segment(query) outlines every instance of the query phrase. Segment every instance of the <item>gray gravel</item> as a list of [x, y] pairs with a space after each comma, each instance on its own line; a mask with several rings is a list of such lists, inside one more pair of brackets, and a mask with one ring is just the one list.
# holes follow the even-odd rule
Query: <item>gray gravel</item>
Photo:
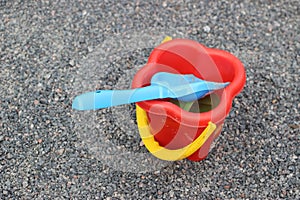
[[[219, 1], [184, 1], [158, 1], [151, 3], [143, 1], [117, 3], [106, 1], [2, 1], [0, 3], [0, 187], [0, 199], [81, 199], [85, 198], [92, 199], [300, 199], [299, 163], [300, 95], [300, 17], [298, 1], [240, 1], [236, 3], [227, 0]], [[75, 95], [88, 89], [97, 89], [129, 88], [131, 79], [136, 71], [146, 60], [152, 48], [162, 40], [165, 34], [197, 40], [207, 46], [223, 49], [233, 53], [244, 63], [247, 73], [247, 83], [242, 93], [234, 100], [232, 110], [226, 121], [223, 131], [207, 159], [200, 162], [191, 162], [187, 160], [175, 162], [162, 162], [152, 157], [140, 143], [135, 123], [134, 106], [130, 105], [81, 114], [71, 110], [71, 100]], [[110, 142], [112, 152], [136, 153], [138, 159], [124, 157], [131, 167], [136, 165], [137, 169], [119, 169], [123, 164], [114, 158], [103, 157], [102, 149], [91, 148], [91, 143], [104, 138]], [[141, 48], [135, 49], [125, 46], [130, 44], [128, 37], [137, 38], [143, 43]], [[112, 48], [106, 42], [121, 37], [120, 44]], [[89, 118], [91, 127], [81, 128]]]

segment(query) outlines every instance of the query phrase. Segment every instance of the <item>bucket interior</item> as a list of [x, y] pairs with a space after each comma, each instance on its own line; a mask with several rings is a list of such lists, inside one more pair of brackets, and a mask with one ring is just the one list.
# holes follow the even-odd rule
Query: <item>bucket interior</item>
[[213, 93], [204, 97], [192, 102], [183, 102], [176, 99], [168, 99], [168, 101], [176, 105], [182, 109], [189, 112], [196, 113], [200, 113], [207, 112], [215, 108], [220, 102], [220, 97], [217, 93]]

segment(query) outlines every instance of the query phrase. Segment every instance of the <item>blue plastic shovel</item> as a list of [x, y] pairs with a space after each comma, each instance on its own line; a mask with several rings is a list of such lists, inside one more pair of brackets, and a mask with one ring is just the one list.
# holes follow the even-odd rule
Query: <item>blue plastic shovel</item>
[[78, 96], [73, 100], [72, 108], [78, 110], [94, 110], [108, 107], [137, 102], [148, 100], [170, 98], [174, 98], [186, 102], [190, 101], [194, 101], [210, 93], [215, 90], [221, 89], [227, 86], [230, 82], [224, 83], [220, 83], [205, 81], [198, 78], [193, 75], [189, 75], [175, 74], [164, 72], [159, 72], [154, 75], [151, 80], [151, 85], [145, 87], [127, 90], [100, 90], [92, 92], [85, 93]]

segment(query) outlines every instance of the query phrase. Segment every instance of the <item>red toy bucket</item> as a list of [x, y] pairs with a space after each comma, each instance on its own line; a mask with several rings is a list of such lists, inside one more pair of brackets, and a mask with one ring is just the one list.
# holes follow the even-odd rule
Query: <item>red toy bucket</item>
[[245, 71], [243, 65], [236, 57], [229, 53], [221, 50], [208, 48], [195, 41], [182, 39], [176, 39], [164, 43], [155, 48], [148, 59], [148, 63], [142, 69], [138, 71], [133, 80], [132, 85], [133, 88], [142, 87], [149, 85], [152, 76], [158, 72], [168, 72], [182, 74], [192, 74], [204, 80], [218, 82], [231, 82], [225, 89], [220, 90], [215, 93], [220, 100], [218, 105], [209, 111], [200, 113], [195, 113], [186, 111], [166, 99], [145, 101], [137, 103], [138, 110], [140, 108], [146, 112], [148, 126], [151, 133], [158, 144], [163, 147], [170, 150], [174, 150], [186, 147], [198, 138], [204, 133], [210, 123], [215, 124], [215, 129], [195, 151], [190, 154], [187, 158], [194, 161], [198, 161], [203, 159], [208, 155], [211, 144], [215, 138], [217, 138], [221, 130], [225, 118], [230, 111], [233, 98], [241, 91], [245, 83]]

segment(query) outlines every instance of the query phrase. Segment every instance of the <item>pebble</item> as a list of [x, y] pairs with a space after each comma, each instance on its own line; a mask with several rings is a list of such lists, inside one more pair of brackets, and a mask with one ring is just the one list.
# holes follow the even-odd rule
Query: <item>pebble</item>
[[72, 67], [73, 66], [75, 65], [75, 61], [74, 60], [70, 60], [69, 63]]
[[62, 155], [65, 151], [65, 149], [61, 148], [63, 149], [59, 149], [55, 152], [59, 155]]
[[209, 33], [211, 29], [210, 28], [209, 26], [204, 26], [203, 28], [204, 32]]

